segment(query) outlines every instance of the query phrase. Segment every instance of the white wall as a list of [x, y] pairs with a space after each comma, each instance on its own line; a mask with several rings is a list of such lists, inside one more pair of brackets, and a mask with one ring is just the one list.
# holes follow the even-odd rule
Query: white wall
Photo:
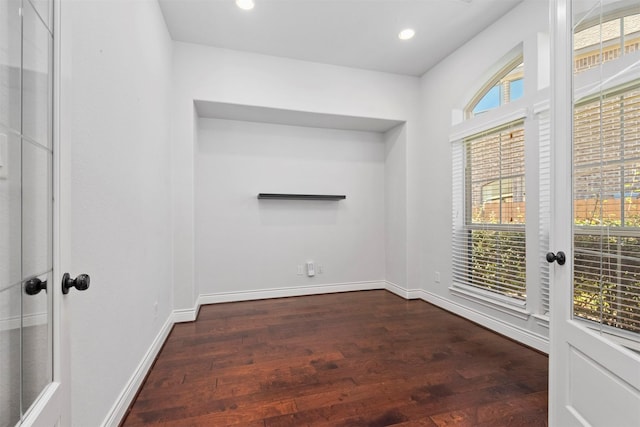
[[[239, 300], [265, 295], [259, 291], [298, 287], [317, 287], [366, 281], [385, 281], [384, 221], [385, 217], [384, 185], [385, 147], [381, 133], [314, 128], [217, 119], [200, 119], [195, 157], [195, 261], [196, 283], [200, 294], [234, 293]], [[256, 196], [260, 193], [343, 194], [348, 198], [338, 201], [258, 200]], [[323, 268], [313, 277], [297, 274], [297, 266], [311, 260]]]
[[[419, 79], [187, 44], [171, 43], [157, 4], [151, 1], [124, 2], [104, 1], [63, 3], [63, 43], [70, 51], [65, 66], [71, 77], [64, 90], [63, 124], [72, 158], [71, 274], [91, 273], [92, 289], [68, 297], [72, 319], [73, 415], [74, 425], [98, 425], [104, 419], [172, 309], [192, 309], [199, 294], [253, 290], [257, 286], [297, 286], [320, 282], [386, 279], [405, 289], [420, 288], [446, 301], [457, 302], [446, 289], [451, 282], [451, 181], [449, 136], [452, 110], [461, 108], [493, 63], [523, 38], [532, 38], [547, 28], [547, 3], [529, 0]], [[214, 120], [198, 120], [192, 104], [195, 99], [302, 111], [398, 120], [406, 123], [382, 135]], [[348, 200], [325, 205], [299, 205], [294, 202], [257, 202], [256, 192], [282, 191], [284, 173], [266, 174], [269, 166], [297, 171], [301, 177], [290, 191], [346, 193]], [[321, 230], [338, 230], [350, 225], [349, 256], [371, 242], [365, 257], [358, 254], [355, 264], [344, 262], [326, 246], [331, 235], [319, 237]], [[295, 275], [295, 266], [309, 257], [323, 264], [326, 272], [315, 281]], [[315, 174], [325, 161], [337, 176], [359, 172], [344, 182], [351, 187], [343, 191], [337, 187], [338, 179], [320, 180]], [[272, 253], [264, 251], [277, 230], [289, 235], [291, 243]], [[278, 154], [298, 153], [299, 159], [258, 157], [265, 140]], [[303, 229], [324, 240], [317, 247], [304, 247]], [[374, 187], [385, 194], [358, 199], [357, 191], [372, 192]], [[219, 257], [229, 257], [229, 265], [207, 264]], [[330, 145], [348, 159], [330, 158]], [[311, 149], [303, 152], [292, 143], [293, 138]], [[441, 284], [432, 282], [435, 270], [441, 273]], [[223, 229], [214, 218], [236, 229]], [[234, 176], [233, 185], [218, 185]], [[259, 256], [259, 269], [250, 264]], [[365, 261], [375, 259], [375, 270]]]
[[385, 164], [385, 184], [384, 188], [385, 198], [385, 252], [386, 274], [385, 280], [393, 286], [399, 287], [404, 289], [408, 289], [407, 272], [407, 142], [407, 125], [399, 125], [384, 134], [386, 155]]
[[[172, 133], [174, 272], [174, 306], [179, 309], [192, 309], [196, 299], [201, 292], [195, 284], [194, 189], [194, 173], [195, 117], [193, 101], [199, 100], [278, 108], [300, 111], [407, 121], [407, 135], [413, 135], [418, 102], [419, 78], [401, 76], [227, 50], [182, 43], [174, 43], [174, 87]], [[406, 229], [406, 215], [392, 216], [398, 229]], [[406, 192], [406, 181], [400, 179], [393, 187], [400, 192]], [[404, 239], [404, 233], [399, 233], [390, 239]], [[398, 257], [393, 262], [406, 264], [406, 260]], [[406, 144], [407, 137], [399, 140], [401, 144]], [[401, 205], [390, 208], [404, 210]]]
[[[508, 322], [543, 336], [548, 332], [536, 324], [535, 319], [522, 320], [452, 295], [448, 288], [452, 283], [451, 252], [452, 207], [451, 192], [452, 184], [450, 135], [452, 127], [452, 112], [464, 108], [472, 96], [491, 75], [493, 65], [520, 43], [524, 41], [525, 65], [525, 90], [529, 95], [537, 90], [538, 82], [545, 82], [544, 76], [538, 76], [536, 43], [545, 39], [537, 34], [548, 32], [549, 8], [547, 1], [526, 0], [524, 2], [426, 73], [421, 80], [421, 138], [409, 140], [408, 148], [409, 234], [411, 238], [408, 244], [409, 262], [409, 283], [414, 284], [436, 297], [433, 301], [447, 304], [450, 309], [461, 303], [474, 312], [500, 322]], [[435, 282], [435, 272], [440, 272], [441, 280], [439, 284]]]
[[62, 2], [63, 77], [61, 122], [64, 155], [71, 156], [70, 193], [62, 196], [71, 197], [70, 240], [70, 265], [66, 265], [72, 275], [90, 273], [92, 286], [85, 292], [72, 291], [65, 299], [71, 319], [72, 417], [74, 426], [96, 426], [101, 424], [170, 314], [172, 307], [170, 163], [169, 129], [172, 45], [157, 1], [92, 1], [88, 2]]

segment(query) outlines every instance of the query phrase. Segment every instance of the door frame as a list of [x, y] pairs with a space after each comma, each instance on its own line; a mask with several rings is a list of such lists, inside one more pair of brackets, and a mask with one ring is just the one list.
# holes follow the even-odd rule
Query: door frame
[[53, 345], [52, 381], [43, 391], [37, 400], [29, 409], [22, 421], [21, 427], [46, 425], [51, 426], [64, 426], [71, 425], [70, 368], [70, 347], [68, 305], [61, 291], [61, 276], [69, 264], [70, 242], [70, 155], [65, 140], [62, 110], [64, 98], [60, 94], [64, 92], [65, 82], [69, 82], [69, 53], [62, 49], [62, 21], [61, 16], [62, 0], [52, 0], [53, 14], [53, 55], [52, 102], [53, 116], [52, 120], [53, 148], [53, 264], [52, 282], [48, 287], [48, 291], [53, 293], [51, 321], [53, 325], [52, 341]]
[[[563, 403], [568, 393], [568, 381], [560, 381], [567, 374], [563, 371], [565, 364], [560, 361], [568, 357], [565, 350], [564, 336], [561, 323], [570, 317], [569, 309], [559, 292], [567, 292], [559, 287], [564, 283], [570, 283], [573, 266], [573, 250], [569, 232], [558, 227], [559, 224], [572, 224], [572, 214], [564, 209], [566, 194], [572, 194], [572, 182], [568, 181], [557, 182], [560, 170], [565, 165], [570, 164], [572, 144], [566, 142], [573, 138], [572, 121], [566, 123], [566, 117], [572, 117], [573, 95], [573, 78], [567, 57], [573, 54], [571, 49], [572, 29], [572, 13], [571, 0], [550, 0], [551, 66], [551, 130], [552, 144], [551, 167], [553, 179], [551, 189], [551, 219], [549, 233], [549, 251], [564, 250], [567, 255], [565, 266], [552, 265], [549, 277], [550, 312], [549, 351], [549, 426], [567, 424]], [[565, 141], [565, 143], [555, 143], [557, 141]]]
[[[588, 399], [579, 396], [580, 387], [572, 385], [571, 362], [578, 354], [594, 366], [587, 372], [597, 372], [611, 384], [616, 383], [626, 398], [633, 395], [636, 400], [640, 389], [640, 358], [631, 351], [600, 335], [579, 320], [573, 318], [573, 199], [566, 195], [573, 195], [573, 136], [574, 92], [573, 62], [568, 59], [573, 57], [573, 0], [551, 0], [551, 12], [552, 66], [551, 70], [552, 156], [552, 216], [550, 232], [550, 251], [565, 250], [567, 262], [562, 266], [553, 264], [550, 276], [550, 297], [551, 303], [550, 326], [549, 381], [549, 425], [557, 426], [590, 425], [583, 415], [588, 416]], [[640, 419], [640, 411], [634, 415], [632, 407], [625, 407], [620, 411], [610, 408], [611, 414], [620, 414], [626, 422]], [[604, 384], [603, 380], [592, 380], [593, 387]], [[618, 397], [623, 396], [618, 389]]]

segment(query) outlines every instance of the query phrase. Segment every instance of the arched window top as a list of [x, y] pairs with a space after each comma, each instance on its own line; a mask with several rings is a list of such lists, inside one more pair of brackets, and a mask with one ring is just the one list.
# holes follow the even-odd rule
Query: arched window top
[[499, 107], [522, 97], [524, 93], [524, 67], [523, 56], [521, 53], [510, 61], [495, 74], [482, 88], [474, 97], [465, 111], [467, 118], [470, 118]]
[[623, 56], [640, 50], [640, 15], [637, 8], [612, 12], [600, 20], [587, 20], [585, 24], [579, 26], [574, 35], [574, 73], [576, 74], [598, 66], [603, 63], [615, 60]]

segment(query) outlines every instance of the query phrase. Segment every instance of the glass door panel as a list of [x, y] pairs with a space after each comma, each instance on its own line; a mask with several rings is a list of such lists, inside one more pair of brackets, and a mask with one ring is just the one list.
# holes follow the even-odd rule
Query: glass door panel
[[22, 154], [20, 137], [11, 130], [0, 126], [0, 233], [0, 284], [0, 289], [5, 289], [19, 283], [22, 278], [21, 267], [21, 221], [21, 162]]
[[25, 137], [47, 148], [51, 149], [52, 135], [51, 129], [52, 117], [51, 111], [52, 105], [51, 99], [52, 65], [51, 55], [52, 41], [52, 36], [45, 24], [30, 2], [25, 0], [23, 10], [23, 38], [22, 97], [22, 132]]
[[574, 245], [573, 316], [599, 332], [607, 339], [628, 339], [640, 343], [640, 75], [640, 2], [588, 1], [574, 1], [574, 136], [573, 140], [574, 200]]
[[21, 357], [22, 324], [21, 217], [21, 87], [21, 22], [19, 11], [21, 4], [20, 0], [0, 1], [0, 427], [13, 427], [21, 420], [21, 384], [22, 380]]
[[38, 7], [48, 15], [41, 16], [30, 0], [23, 0], [22, 7], [22, 196], [21, 204], [22, 216], [22, 276], [23, 282], [22, 331], [22, 409], [24, 414], [47, 385], [52, 381], [52, 333], [51, 320], [52, 292], [47, 291], [47, 285], [52, 283], [53, 258], [52, 253], [52, 106], [52, 35], [47, 26], [49, 19], [48, 2], [39, 2]]
[[21, 89], [20, 85], [21, 53], [21, 20], [19, 14], [21, 0], [3, 0], [0, 4], [0, 125], [19, 133], [21, 129]]
[[52, 283], [52, 272], [30, 279], [24, 286], [22, 310], [22, 406], [24, 412], [32, 405], [42, 390], [52, 381], [52, 345], [51, 338], [52, 334], [50, 317], [51, 309], [51, 299], [48, 293], [43, 290], [34, 295], [29, 295], [28, 286], [35, 281], [48, 284]]
[[0, 427], [13, 427], [21, 420], [21, 398], [20, 394], [21, 386], [21, 304], [22, 284], [19, 282], [11, 286], [0, 289]]
[[33, 276], [45, 273], [52, 269], [52, 217], [51, 213], [52, 201], [52, 185], [51, 181], [52, 163], [51, 152], [38, 144], [34, 144], [25, 140], [22, 145], [22, 271], [23, 279], [27, 280]]
[[53, 206], [52, 169], [52, 36], [50, 29], [52, 7], [49, 1], [3, 0], [0, 4], [0, 427], [12, 427], [19, 425], [31, 406], [52, 379], [52, 281], [53, 257], [52, 212]]

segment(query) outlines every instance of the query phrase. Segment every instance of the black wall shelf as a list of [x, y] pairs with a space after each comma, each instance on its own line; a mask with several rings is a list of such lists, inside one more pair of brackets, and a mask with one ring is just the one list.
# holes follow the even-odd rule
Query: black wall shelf
[[257, 197], [258, 199], [289, 200], [313, 200], [336, 201], [346, 199], [346, 195], [333, 195], [311, 194], [296, 194], [274, 193], [259, 193]]

